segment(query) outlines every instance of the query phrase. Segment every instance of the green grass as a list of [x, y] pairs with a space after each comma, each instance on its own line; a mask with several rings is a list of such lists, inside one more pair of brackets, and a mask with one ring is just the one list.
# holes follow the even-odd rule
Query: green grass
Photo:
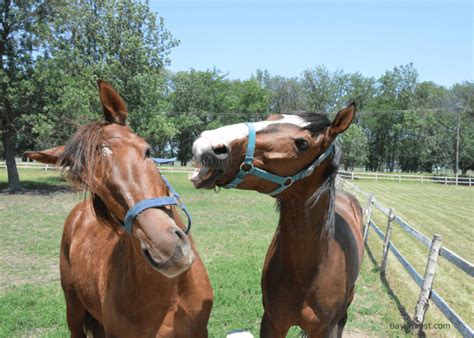
[[[21, 180], [28, 182], [26, 191], [13, 195], [0, 191], [0, 255], [0, 337], [35, 336], [58, 337], [67, 336], [64, 301], [59, 283], [58, 262], [60, 239], [64, 220], [72, 206], [84, 196], [66, 190], [64, 181], [58, 178], [57, 172], [34, 170], [20, 171]], [[215, 296], [215, 301], [209, 325], [210, 337], [223, 337], [227, 331], [239, 328], [248, 329], [257, 336], [262, 313], [260, 279], [265, 254], [277, 223], [277, 216], [272, 198], [252, 192], [223, 190], [219, 193], [195, 190], [188, 181], [185, 174], [165, 173], [193, 214], [193, 236], [209, 273]], [[390, 323], [401, 325], [405, 322], [401, 313], [413, 314], [417, 293], [416, 286], [395, 260], [390, 258], [387, 282], [383, 283], [376, 266], [367, 255], [364, 260], [354, 302], [350, 310], [347, 332], [376, 336], [406, 336], [405, 331], [391, 328]], [[361, 183], [364, 189], [373, 190], [382, 203], [414, 214], [400, 214], [430, 237], [428, 221], [434, 211], [427, 212], [424, 218], [419, 218], [423, 213], [422, 199], [441, 200], [452, 210], [467, 210], [472, 192], [466, 188], [445, 187], [444, 194], [430, 190], [428, 185], [416, 186], [412, 197], [406, 191], [412, 185], [393, 183]], [[463, 279], [453, 271], [445, 271], [440, 267], [434, 283], [442, 295], [460, 294], [459, 299], [447, 298], [468, 322], [472, 314], [472, 287], [466, 277], [464, 284], [457, 281]], [[444, 222], [433, 216], [441, 224], [445, 224], [443, 236], [448, 236], [448, 230], [452, 231], [453, 250], [469, 258], [469, 234], [473, 234], [467, 223], [473, 221], [469, 214]], [[395, 237], [396, 243], [403, 253], [419, 263], [414, 264], [422, 275], [427, 250], [416, 249], [416, 244], [403, 237]], [[370, 243], [375, 259], [380, 262], [381, 242], [371, 232]], [[447, 323], [431, 305], [428, 319], [429, 323]], [[6, 171], [0, 170], [0, 189], [6, 188]], [[457, 335], [454, 328], [432, 333], [440, 335]], [[442, 275], [453, 276], [441, 287]], [[288, 336], [296, 337], [299, 331], [293, 328]], [[464, 232], [459, 235], [457, 227], [462, 227]], [[402, 236], [401, 231], [395, 231], [394, 236]], [[383, 225], [383, 219], [376, 219], [377, 223]], [[442, 241], [449, 247], [447, 237]], [[419, 225], [416, 220], [422, 221], [424, 225]], [[417, 214], [414, 209], [422, 209]]]
[[[471, 242], [474, 234], [474, 189], [469, 187], [453, 186], [447, 186], [442, 184], [424, 183], [375, 182], [370, 180], [360, 180], [355, 183], [366, 191], [375, 193], [375, 197], [387, 207], [395, 207], [395, 213], [431, 239], [434, 234], [440, 234], [442, 238], [442, 245], [453, 251], [470, 262], [474, 261], [474, 253]], [[440, 256], [433, 287], [468, 324], [473, 325], [474, 301], [474, 286], [472, 278]], [[394, 256], [390, 254], [386, 278], [391, 289], [397, 296], [401, 305], [412, 315], [417, 298], [418, 289], [408, 274]], [[392, 241], [400, 251], [416, 269], [422, 277], [424, 273], [428, 254], [428, 249], [410, 236], [395, 222], [392, 235]], [[369, 244], [377, 262], [381, 262], [382, 244], [375, 232], [371, 230]], [[449, 323], [446, 319], [432, 303], [427, 314], [426, 323]], [[385, 232], [388, 217], [374, 208], [373, 218], [376, 224]], [[366, 201], [363, 197], [359, 199], [365, 205]]]

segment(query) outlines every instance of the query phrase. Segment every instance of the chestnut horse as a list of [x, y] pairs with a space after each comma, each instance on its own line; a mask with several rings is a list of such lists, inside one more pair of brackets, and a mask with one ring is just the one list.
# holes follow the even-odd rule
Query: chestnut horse
[[46, 163], [58, 164], [63, 167], [66, 177], [73, 187], [90, 191], [90, 197], [75, 206], [65, 221], [60, 254], [61, 283], [66, 299], [67, 321], [72, 337], [98, 336], [121, 337], [207, 337], [207, 325], [213, 301], [213, 295], [207, 272], [197, 252], [192, 237], [185, 234], [183, 223], [172, 204], [177, 201], [176, 197], [163, 197], [175, 192], [160, 174], [151, 158], [149, 145], [126, 126], [127, 111], [124, 101], [108, 83], [99, 80], [99, 92], [104, 112], [105, 121], [91, 123], [84, 126], [62, 147], [44, 151], [26, 153], [27, 157]]
[[211, 188], [220, 187], [253, 190], [276, 197], [280, 217], [278, 227], [268, 250], [263, 269], [262, 284], [264, 313], [261, 324], [260, 337], [284, 337], [291, 326], [298, 325], [311, 337], [341, 336], [347, 317], [347, 310], [354, 296], [354, 290], [363, 255], [362, 210], [357, 200], [349, 194], [335, 191], [335, 182], [340, 156], [336, 136], [346, 130], [352, 122], [355, 114], [355, 103], [340, 111], [332, 122], [323, 114], [272, 115], [266, 121], [232, 125], [205, 132], [193, 143], [194, 164], [199, 168], [191, 178], [196, 188]]

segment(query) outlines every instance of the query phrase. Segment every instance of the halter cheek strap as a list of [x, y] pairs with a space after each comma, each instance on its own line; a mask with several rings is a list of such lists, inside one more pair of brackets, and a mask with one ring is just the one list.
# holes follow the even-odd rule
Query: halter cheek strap
[[[138, 215], [142, 212], [147, 209], [154, 208], [158, 208], [166, 206], [176, 206], [182, 209], [186, 215], [188, 219], [187, 226], [185, 230], [184, 229], [185, 234], [188, 234], [191, 228], [192, 223], [192, 219], [191, 215], [189, 211], [183, 202], [181, 202], [179, 194], [175, 190], [163, 175], [162, 178], [169, 190], [170, 196], [152, 198], [142, 200], [137, 203], [131, 208], [127, 212], [123, 225], [126, 231], [130, 234], [132, 233], [132, 226], [134, 221]], [[164, 163], [154, 159], [153, 160], [157, 163]]]
[[277, 184], [278, 186], [276, 189], [266, 194], [274, 196], [286, 190], [295, 182], [303, 179], [311, 175], [318, 166], [332, 154], [334, 150], [334, 146], [333, 144], [311, 164], [308, 168], [301, 170], [293, 176], [284, 177], [270, 173], [262, 169], [253, 166], [254, 154], [256, 142], [256, 131], [254, 125], [251, 123], [246, 123], [249, 131], [248, 136], [248, 141], [245, 158], [240, 167], [240, 169], [235, 178], [231, 182], [224, 186], [224, 188], [228, 189], [237, 187], [248, 174]]

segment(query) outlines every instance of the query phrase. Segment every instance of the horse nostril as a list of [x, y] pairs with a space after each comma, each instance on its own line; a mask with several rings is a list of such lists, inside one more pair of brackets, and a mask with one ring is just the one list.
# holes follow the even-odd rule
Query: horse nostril
[[220, 155], [228, 155], [229, 151], [228, 151], [226, 146], [222, 144], [217, 145], [219, 146], [213, 147], [212, 146], [212, 151], [213, 151], [215, 155], [219, 156]]
[[184, 240], [185, 234], [184, 235], [183, 231], [179, 230], [176, 230], [174, 231], [176, 235], [180, 240]]
[[182, 254], [186, 255], [186, 256], [191, 254], [191, 250], [190, 243], [186, 235], [181, 229], [178, 229], [174, 231], [175, 235], [179, 238], [179, 246], [182, 253]]

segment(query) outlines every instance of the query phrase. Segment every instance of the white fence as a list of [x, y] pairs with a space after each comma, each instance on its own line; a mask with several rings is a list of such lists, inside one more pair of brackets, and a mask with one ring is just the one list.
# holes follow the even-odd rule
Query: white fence
[[[17, 168], [22, 169], [28, 169], [47, 170], [45, 171], [52, 170], [59, 170], [60, 168], [54, 165], [50, 165], [37, 162], [17, 162]], [[178, 172], [189, 173], [193, 171], [193, 168], [189, 167], [176, 166], [166, 165], [159, 165], [160, 171], [171, 172]], [[6, 165], [5, 161], [0, 162], [0, 169], [5, 169]]]
[[[36, 162], [16, 162], [17, 168], [26, 169], [33, 169], [52, 170], [58, 170], [59, 168], [55, 166]], [[0, 162], [0, 169], [6, 168], [6, 162], [4, 162], [6, 161]]]
[[339, 171], [340, 177], [350, 180], [361, 179], [372, 179], [376, 181], [381, 180], [386, 180], [402, 182], [403, 181], [410, 181], [423, 183], [430, 182], [447, 184], [464, 185], [472, 186], [474, 183], [474, 178], [470, 176], [466, 177], [446, 176], [431, 176], [425, 175], [405, 174], [387, 173], [367, 172]]
[[[474, 177], [436, 176], [419, 175], [409, 174], [380, 173], [374, 172], [363, 172], [343, 171], [339, 171], [339, 176], [345, 179], [352, 180], [361, 179], [386, 180], [402, 182], [403, 181], [408, 181], [424, 183], [430, 182], [448, 184], [474, 186]], [[17, 168], [28, 169], [59, 170], [56, 166], [35, 162], [17, 162]], [[175, 172], [192, 172], [192, 168], [177, 166], [169, 166], [160, 166], [160, 170], [169, 170]], [[4, 161], [0, 163], [0, 169], [6, 168], [6, 164]]]
[[[474, 277], [474, 265], [470, 262], [445, 247], [441, 246], [441, 236], [435, 234], [432, 240], [419, 231], [395, 214], [394, 209], [385, 207], [375, 198], [375, 194], [367, 192], [362, 189], [358, 186], [344, 179], [338, 179], [337, 183], [340, 188], [350, 192], [362, 199], [367, 201], [364, 210], [364, 242], [368, 246], [367, 240], [371, 227], [384, 243], [383, 250], [383, 256], [380, 269], [381, 274], [385, 274], [388, 254], [390, 250], [420, 288], [419, 298], [415, 308], [415, 314], [413, 320], [413, 329], [418, 329], [422, 326], [425, 314], [428, 309], [428, 303], [430, 299], [464, 337], [474, 337], [474, 331], [449, 305], [432, 287], [433, 278], [435, 273], [437, 260], [438, 256], [442, 256], [449, 262], [471, 277]], [[394, 224], [397, 224], [404, 231], [430, 250], [426, 266], [424, 277], [422, 277], [399, 251], [391, 240], [391, 236]], [[374, 208], [379, 211], [387, 217], [387, 228], [385, 234], [380, 228], [372, 219], [372, 213]]]

